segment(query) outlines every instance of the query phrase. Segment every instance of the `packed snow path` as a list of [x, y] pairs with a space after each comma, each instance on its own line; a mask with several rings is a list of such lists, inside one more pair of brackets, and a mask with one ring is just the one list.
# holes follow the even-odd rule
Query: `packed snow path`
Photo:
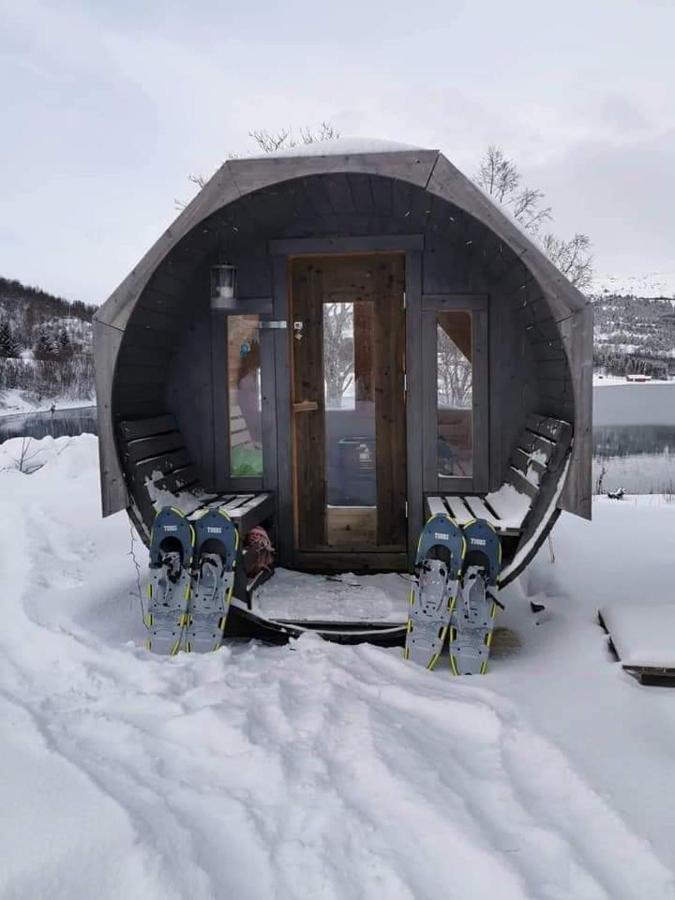
[[[452, 680], [444, 667], [432, 674], [403, 663], [398, 650], [330, 645], [311, 635], [282, 648], [239, 643], [207, 656], [154, 657], [144, 650], [128, 527], [123, 516], [99, 520], [95, 438], [40, 442], [43, 468], [28, 477], [10, 468], [0, 472], [0, 534], [4, 583], [0, 640], [0, 713], [3, 723], [3, 764], [0, 768], [0, 893], [1, 897], [193, 898], [442, 898], [658, 898], [675, 896], [670, 866], [587, 779], [574, 761], [531, 723], [518, 701], [497, 691], [510, 674], [508, 666], [480, 681]], [[16, 454], [18, 441], [0, 446], [0, 470]], [[136, 544], [139, 561], [145, 567], [145, 552]]]

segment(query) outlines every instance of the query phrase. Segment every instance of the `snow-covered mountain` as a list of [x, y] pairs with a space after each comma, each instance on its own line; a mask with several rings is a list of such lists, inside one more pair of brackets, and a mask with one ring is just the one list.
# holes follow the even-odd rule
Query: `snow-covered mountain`
[[630, 295], [643, 298], [662, 298], [675, 299], [675, 270], [670, 271], [650, 272], [639, 274], [599, 274], [595, 276], [591, 292], [595, 296], [618, 295]]
[[90, 401], [93, 397], [92, 318], [96, 308], [77, 301], [71, 302], [33, 287], [28, 287], [17, 281], [0, 278], [0, 413], [47, 408], [54, 402], [79, 400]]
[[75, 350], [84, 353], [91, 353], [92, 318], [96, 308], [77, 301], [69, 301], [33, 287], [0, 277], [0, 323], [4, 324], [11, 334], [12, 341], [19, 351], [34, 350], [42, 333], [46, 334], [49, 339], [57, 340], [61, 332], [65, 331]]
[[596, 367], [603, 368], [612, 373], [622, 375], [629, 371], [642, 372], [658, 377], [675, 374], [675, 301], [664, 298], [648, 298], [631, 295], [604, 294], [593, 298], [594, 314], [594, 354]]

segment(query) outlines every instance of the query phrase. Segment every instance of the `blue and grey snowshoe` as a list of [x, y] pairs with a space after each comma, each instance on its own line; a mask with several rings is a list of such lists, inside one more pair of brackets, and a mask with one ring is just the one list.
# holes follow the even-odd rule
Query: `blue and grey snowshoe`
[[501, 545], [499, 537], [493, 527], [486, 520], [475, 520], [462, 527], [467, 545], [462, 576], [462, 583], [450, 621], [449, 642], [450, 664], [451, 670], [455, 675], [486, 674], [497, 608], [501, 605], [497, 599], [497, 580], [501, 566]]
[[188, 620], [190, 593], [190, 570], [192, 563], [195, 532], [181, 511], [171, 507], [164, 507], [157, 514], [153, 526], [150, 549], [150, 581], [148, 587], [148, 607], [144, 618], [149, 634], [146, 647], [156, 653], [172, 655], [178, 652]]
[[196, 652], [208, 652], [216, 650], [221, 644], [232, 595], [239, 540], [237, 528], [223, 509], [210, 509], [194, 521], [196, 536], [195, 566], [192, 576], [191, 607], [186, 634], [186, 650]]
[[415, 576], [410, 596], [410, 607], [407, 627], [404, 657], [430, 669], [434, 669], [443, 648], [458, 590], [465, 553], [465, 540], [461, 529], [446, 515], [437, 514], [431, 517], [425, 525], [419, 540], [415, 564]]

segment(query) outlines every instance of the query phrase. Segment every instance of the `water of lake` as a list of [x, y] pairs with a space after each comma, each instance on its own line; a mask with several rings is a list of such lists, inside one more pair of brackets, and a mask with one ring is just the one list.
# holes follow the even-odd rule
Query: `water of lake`
[[623, 384], [602, 386], [594, 388], [594, 429], [593, 492], [623, 489], [629, 493], [675, 493], [675, 382], [667, 384]]
[[53, 414], [49, 412], [40, 412], [0, 417], [0, 443], [14, 437], [29, 437], [38, 439], [48, 436], [58, 437], [65, 436], [74, 436], [84, 433], [97, 434], [96, 407], [92, 406], [74, 409], [56, 410]]
[[[675, 382], [662, 385], [617, 384], [594, 388], [594, 440], [593, 485], [595, 491], [615, 490], [622, 487], [629, 493], [675, 493]], [[0, 417], [0, 442], [15, 437], [71, 436], [97, 432], [95, 406], [78, 409]]]

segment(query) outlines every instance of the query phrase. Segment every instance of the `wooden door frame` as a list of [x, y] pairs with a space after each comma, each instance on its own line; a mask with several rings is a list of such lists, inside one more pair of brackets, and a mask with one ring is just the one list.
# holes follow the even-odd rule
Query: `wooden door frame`
[[[281, 565], [292, 566], [298, 561], [294, 546], [292, 430], [290, 296], [290, 261], [292, 257], [314, 255], [320, 256], [404, 252], [405, 258], [406, 353], [407, 507], [408, 555], [373, 553], [364, 562], [374, 568], [406, 568], [414, 553], [423, 522], [422, 435], [422, 256], [424, 245], [424, 235], [370, 235], [362, 237], [289, 239], [269, 242], [268, 250], [272, 261], [273, 303], [274, 319], [288, 323], [287, 329], [274, 331], [274, 363], [276, 446], [276, 484], [270, 487], [276, 491], [278, 560]], [[336, 567], [345, 568], [358, 564], [357, 554], [344, 555], [332, 550], [330, 559]]]

